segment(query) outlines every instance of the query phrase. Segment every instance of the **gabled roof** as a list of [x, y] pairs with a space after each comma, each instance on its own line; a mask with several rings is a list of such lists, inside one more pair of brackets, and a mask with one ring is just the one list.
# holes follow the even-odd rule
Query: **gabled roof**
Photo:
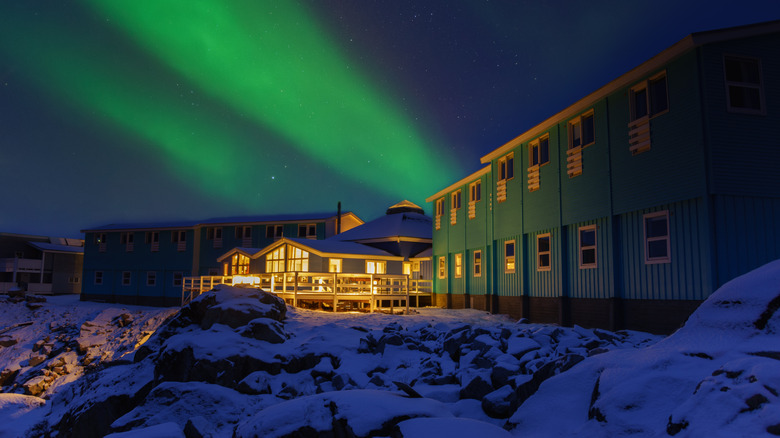
[[256, 258], [253, 256], [262, 250], [258, 248], [235, 247], [221, 256], [217, 258], [217, 262], [221, 262], [231, 256], [235, 253], [240, 253], [250, 258]]
[[689, 35], [650, 59], [586, 96], [560, 112], [547, 119], [496, 149], [481, 158], [481, 163], [488, 163], [515, 148], [521, 144], [542, 134], [552, 125], [575, 116], [581, 112], [587, 110], [595, 102], [622, 88], [630, 86], [653, 72], [658, 70], [671, 61], [697, 47], [707, 44], [780, 32], [780, 20], [694, 33]]
[[321, 257], [345, 256], [349, 258], [354, 258], [371, 257], [385, 259], [403, 259], [388, 252], [372, 247], [353, 242], [338, 241], [333, 239], [319, 240], [314, 240], [302, 238], [290, 238], [284, 237], [254, 254], [251, 258], [258, 258], [272, 251], [282, 245], [289, 244], [299, 247]]
[[49, 252], [67, 253], [82, 254], [84, 253], [84, 247], [82, 246], [61, 245], [48, 243], [30, 241], [28, 244], [34, 247], [39, 250]]

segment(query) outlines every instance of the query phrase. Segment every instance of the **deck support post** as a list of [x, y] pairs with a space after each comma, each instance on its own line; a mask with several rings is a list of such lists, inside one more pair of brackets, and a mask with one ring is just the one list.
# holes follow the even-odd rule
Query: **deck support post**
[[334, 272], [332, 275], [332, 289], [331, 287], [333, 294], [333, 308], [334, 314], [337, 310], [338, 301], [337, 294], [337, 273]]
[[406, 313], [408, 316], [409, 312], [409, 310], [410, 302], [409, 304], [410, 296], [410, 290], [409, 277], [407, 274], [406, 279], [405, 291], [406, 293]]

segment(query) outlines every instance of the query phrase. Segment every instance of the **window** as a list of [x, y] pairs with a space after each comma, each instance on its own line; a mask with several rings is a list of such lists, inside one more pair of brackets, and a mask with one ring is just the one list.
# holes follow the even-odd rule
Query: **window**
[[420, 272], [420, 261], [413, 261], [412, 264], [412, 271], [415, 272]]
[[551, 237], [549, 233], [537, 236], [537, 271], [547, 271], [551, 270]]
[[300, 248], [288, 245], [288, 264], [287, 262], [289, 272], [308, 272], [309, 262], [309, 253], [305, 251]]
[[446, 278], [446, 259], [444, 256], [440, 256], [438, 260], [438, 279], [442, 279]]
[[122, 274], [122, 285], [125, 286], [130, 286], [131, 284], [131, 272], [129, 271], [123, 271]]
[[186, 231], [182, 230], [175, 230], [177, 231], [172, 231], [172, 242], [175, 243], [179, 243], [186, 242]]
[[510, 153], [498, 159], [498, 171], [499, 181], [512, 179], [514, 175], [514, 164], [513, 153]]
[[570, 121], [568, 126], [569, 136], [569, 143], [568, 148], [571, 149], [587, 146], [595, 142], [594, 115], [593, 109]]
[[759, 60], [755, 59], [728, 56], [724, 58], [725, 81], [727, 90], [727, 101], [728, 111], [735, 112], [758, 114], [763, 114], [764, 110], [764, 100], [761, 79], [761, 68]]
[[435, 229], [440, 229], [441, 225], [441, 218], [443, 215], [443, 206], [444, 198], [440, 198], [435, 201]]
[[173, 275], [173, 281], [172, 285], [175, 287], [181, 287], [183, 284], [183, 273], [181, 272], [174, 272]]
[[147, 274], [146, 281], [146, 285], [149, 287], [154, 287], [156, 284], [156, 272], [152, 271], [148, 271]]
[[316, 239], [316, 224], [302, 224], [304, 225], [299, 225], [298, 230], [298, 237], [310, 239]]
[[231, 273], [230, 275], [243, 275], [248, 274], [249, 268], [249, 257], [243, 254], [237, 253], [232, 256]]
[[462, 253], [457, 253], [459, 254], [455, 254], [454, 270], [454, 274], [455, 278], [461, 278], [462, 276]]
[[597, 267], [597, 260], [596, 225], [589, 225], [591, 226], [579, 227], [579, 265], [580, 269], [595, 268]]
[[79, 284], [80, 282], [80, 278], [77, 276], [69, 276], [68, 279], [68, 283], [71, 284]]
[[461, 190], [457, 190], [451, 194], [451, 200], [450, 221], [451, 225], [455, 225], [457, 222], [457, 212], [461, 207]]
[[476, 181], [470, 184], [470, 192], [469, 201], [472, 202], [477, 202], [481, 200], [481, 181]]
[[280, 272], [284, 272], [285, 251], [285, 247], [286, 246], [282, 245], [270, 253], [266, 257], [266, 273]]
[[222, 228], [220, 227], [210, 227], [208, 228], [207, 229], [207, 240], [217, 240], [222, 239]]
[[549, 163], [549, 135], [545, 135], [529, 143], [529, 162], [531, 166], [542, 165]]
[[670, 238], [668, 216], [668, 211], [659, 212], [644, 215], [643, 219], [644, 223], [645, 245], [645, 264], [664, 263], [670, 263]]
[[481, 250], [476, 250], [473, 254], [473, 273], [474, 277], [481, 277], [481, 269], [482, 263]]
[[251, 239], [252, 235], [251, 230], [252, 232], [252, 230], [251, 226], [236, 226], [235, 231], [236, 239]]
[[155, 231], [149, 231], [145, 233], [145, 243], [149, 245], [153, 244], [154, 243], [159, 243], [159, 232]]
[[506, 241], [505, 244], [504, 258], [505, 260], [505, 273], [515, 273], [515, 240], [510, 241]]
[[283, 237], [283, 226], [281, 225], [268, 225], [266, 228], [266, 238], [275, 240], [280, 238]]
[[105, 244], [106, 242], [106, 234], [104, 233], [95, 233], [94, 236], [94, 243], [99, 245], [100, 244]]
[[407, 275], [410, 276], [412, 272], [412, 263], [408, 262], [403, 262], [402, 269], [402, 271], [403, 275]]
[[664, 72], [651, 78], [646, 81], [634, 86], [630, 91], [630, 100], [631, 120], [634, 121], [642, 118], [646, 116], [653, 117], [668, 110], [668, 102], [666, 73]]
[[103, 283], [103, 271], [95, 271], [94, 274], [94, 284], [97, 285], [102, 285]]
[[134, 247], [134, 233], [132, 232], [122, 232], [120, 235], [120, 244], [126, 245], [125, 246], [125, 250], [129, 252], [133, 251]]
[[382, 261], [366, 261], [366, 273], [371, 274], [386, 274], [386, 262]]
[[329, 261], [329, 272], [334, 273], [341, 273], [342, 271], [342, 259], [334, 258], [330, 258]]

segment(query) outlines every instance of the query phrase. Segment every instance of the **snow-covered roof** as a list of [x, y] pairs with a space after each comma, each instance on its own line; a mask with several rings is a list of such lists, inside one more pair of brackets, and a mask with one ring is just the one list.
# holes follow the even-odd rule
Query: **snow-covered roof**
[[171, 221], [149, 222], [142, 223], [138, 222], [134, 223], [126, 223], [110, 224], [81, 230], [82, 232], [99, 231], [137, 230], [154, 229], [174, 229], [191, 228], [197, 225], [199, 222], [188, 220], [183, 220], [179, 221]]
[[84, 250], [83, 246], [62, 245], [40, 242], [29, 241], [28, 244], [42, 251], [54, 252], [67, 253], [72, 253], [83, 254]]
[[259, 248], [236, 247], [234, 247], [219, 257], [216, 261], [221, 262], [227, 258], [234, 253], [238, 252], [242, 253], [248, 257], [252, 258], [263, 249]]
[[336, 255], [349, 255], [379, 257], [397, 257], [390, 253], [380, 249], [358, 243], [346, 241], [340, 241], [332, 239], [320, 240], [316, 240], [301, 238], [289, 238], [285, 237], [254, 254], [252, 258], [257, 258], [269, 252], [280, 245], [286, 243], [290, 243], [307, 248], [312, 252], [321, 256]]
[[383, 216], [328, 239], [329, 240], [354, 241], [360, 241], [377, 239], [398, 238], [432, 239], [432, 222], [431, 218], [423, 214], [416, 213], [408, 212], [395, 213], [387, 214]]

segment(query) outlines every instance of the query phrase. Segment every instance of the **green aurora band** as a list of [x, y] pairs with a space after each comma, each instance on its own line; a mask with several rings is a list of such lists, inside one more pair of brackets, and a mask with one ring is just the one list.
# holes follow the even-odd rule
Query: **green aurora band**
[[[293, 146], [303, 156], [365, 188], [397, 198], [419, 199], [451, 182], [462, 171], [443, 149], [426, 141], [393, 99], [376, 89], [365, 75], [361, 75], [305, 10], [291, 2], [250, 2], [190, 1], [184, 4], [177, 1], [131, 2], [93, 0], [93, 11], [111, 26], [119, 25], [146, 54], [166, 66], [170, 75], [186, 86], [203, 92], [235, 114], [243, 115], [285, 141], [276, 141], [273, 147]], [[155, 156], [167, 158], [166, 163], [183, 180], [215, 196], [244, 201], [247, 180], [235, 177], [243, 172], [270, 174], [281, 163], [260, 158], [276, 154], [232, 131], [230, 123], [214, 120], [214, 113], [183, 105], [179, 90], [155, 80], [144, 65], [102, 63], [101, 59], [112, 59], [110, 46], [73, 32], [62, 23], [51, 20], [38, 27], [16, 22], [12, 17], [5, 20], [0, 47], [24, 65], [39, 84], [88, 115], [95, 115], [149, 143]], [[215, 178], [193, 178], [207, 173]]]

